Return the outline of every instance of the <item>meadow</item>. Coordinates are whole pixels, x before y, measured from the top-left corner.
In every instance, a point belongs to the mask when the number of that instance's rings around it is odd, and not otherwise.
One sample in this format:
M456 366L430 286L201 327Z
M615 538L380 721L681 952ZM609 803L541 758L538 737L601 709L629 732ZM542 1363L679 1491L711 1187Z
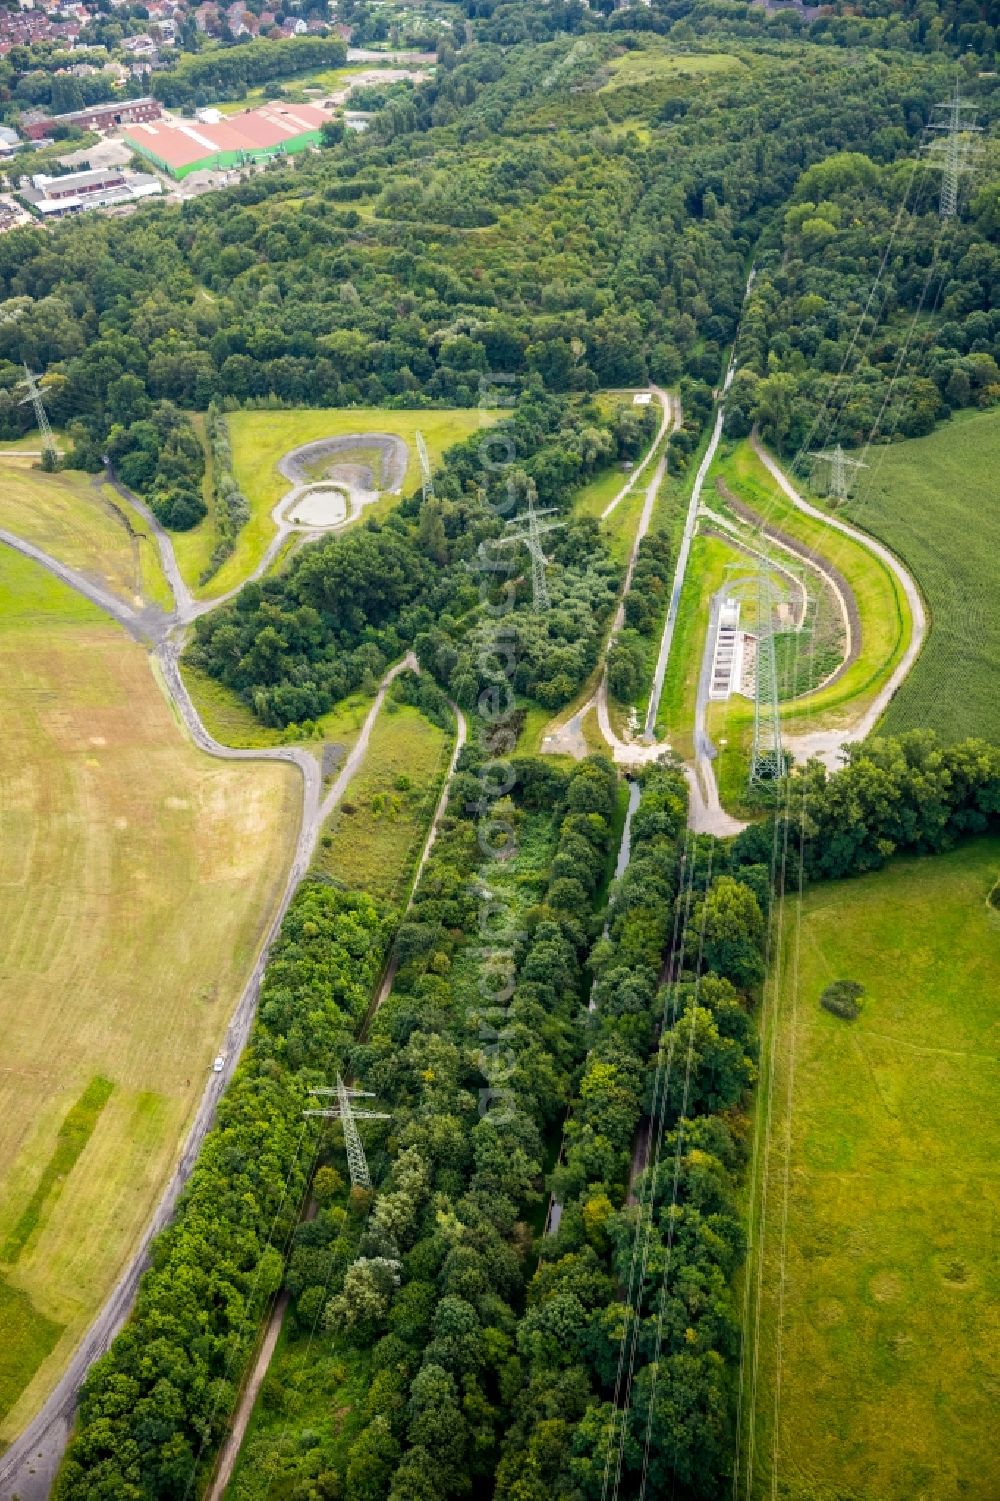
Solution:
M757 1131L768 1147L757 1180L766 1186L766 1204L755 1204L756 1225L763 1226L763 1276L750 1278L750 1332L759 1318L757 1401L750 1403L752 1362L748 1359L744 1389L747 1416L755 1415L757 1495L787 1494L793 1497L847 1495L868 1501L992 1501L1000 1492L1000 1469L993 1423L1000 1368L996 1328L997 1266L991 1243L1000 1206L1000 1092L997 1082L996 999L1000 991L1000 916L985 899L1000 870L1000 839L980 839L942 856L899 859L877 874L811 888L784 913L777 1005L766 997ZM865 987L860 1017L850 1023L820 1008L819 996L834 979L854 979Z
M162 573L156 541L148 534L146 521L110 488L76 470L49 474L0 454L0 526L31 542L134 606L152 603L168 610L172 602L169 587Z
M974 734L1000 739L1000 614L997 610L996 560L1000 554L1000 515L996 503L996 476L1000 469L1000 411L960 413L929 436L902 442L871 456L871 470L844 514L879 537L910 566L929 606L930 632L917 662L888 709L883 725L891 734L918 727L930 727L950 741Z
M282 765L228 765L200 753L186 740L152 674L147 656L99 611L36 565L0 547L0 705L6 730L0 773L0 1034L5 1042L0 1102L0 1440L13 1436L37 1407L124 1264L163 1187L269 917L281 895L302 796L296 772Z
M277 469L277 462L293 447L324 437L381 432L397 434L409 445L409 462L402 490L407 494L419 486L421 474L414 433L423 432L432 466L438 465L446 449L496 420L497 412L474 409L431 409L420 411L402 411L379 408L345 408L341 409L290 409L234 412L228 415L236 479L251 506L251 517L238 535L235 551L203 589L196 585L201 566L216 541L211 515L186 535L178 552L178 562L187 581L200 596L213 598L240 584L261 560L276 530L270 512L290 486ZM389 494L369 510L379 515L396 501Z
M404 903L439 794L450 754L452 737L413 707L395 702L390 695L373 728L365 758L321 838L315 863L321 872L351 889L361 889L394 904Z

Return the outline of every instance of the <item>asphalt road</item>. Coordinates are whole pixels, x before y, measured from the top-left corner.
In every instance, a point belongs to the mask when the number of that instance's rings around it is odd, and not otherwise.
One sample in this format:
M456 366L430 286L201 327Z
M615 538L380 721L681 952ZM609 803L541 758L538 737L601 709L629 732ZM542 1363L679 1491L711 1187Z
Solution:
M93 582L12 533L0 528L0 541L38 563L111 616L135 639L147 645L155 669L171 702L195 743L206 753L230 761L276 760L295 765L303 777L303 805L296 847L282 896L265 932L258 957L232 1015L222 1048L227 1062L220 1073L211 1073L180 1157L154 1213L113 1290L72 1355L61 1378L38 1414L0 1457L0 1501L47 1501L73 1422L79 1389L91 1364L104 1353L127 1318L146 1264L150 1242L170 1219L199 1154L200 1148L250 1033L269 949L297 887L307 870L321 829L365 756L372 729L391 681L402 671L417 665L412 653L387 672L359 736L334 785L323 799L319 763L311 753L294 747L239 751L219 744L204 727L181 678L178 662L184 626L207 606L195 604L178 571L170 539L148 509L119 486L120 491L143 515L158 540L167 576L175 590L176 608L170 615L152 607L138 612Z

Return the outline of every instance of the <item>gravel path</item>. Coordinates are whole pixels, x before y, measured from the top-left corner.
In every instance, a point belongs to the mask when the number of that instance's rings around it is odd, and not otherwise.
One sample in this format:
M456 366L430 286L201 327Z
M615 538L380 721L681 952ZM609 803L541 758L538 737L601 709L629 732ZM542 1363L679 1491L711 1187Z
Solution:
M244 1387L225 1443L221 1451L206 1501L221 1501L230 1482L255 1404L275 1350L289 1303L288 1292L282 1291L276 1300L252 1371ZM456 740L438 803L416 870L404 914L409 912L415 890L447 806L449 784L467 735L467 723L461 710L453 703L451 707L456 716ZM373 1005L363 1024L362 1035L366 1034L372 1019L389 995L398 969L398 955L394 948ZM419 671L414 659L408 658L407 663Z
M901 659L888 680L865 711L852 725L834 730L820 730L786 738L785 745L800 764L813 757L834 771L843 762L842 747L847 743L864 740L873 730L915 662L926 638L927 624L925 608L917 583L903 563L882 543L858 528L813 506L801 497L754 432L751 441L755 452L787 497L803 513L858 542L887 565L898 581L908 602L913 623L911 638Z
M157 538L166 575L176 589L176 608L170 615L151 607L138 612L93 582L12 533L0 528L0 541L43 567L107 613L134 638L150 648L152 665L178 715L196 745L210 755L230 761L282 761L296 766L303 779L302 812L295 850L282 896L265 932L256 962L231 1017L222 1049L226 1060L221 1073L211 1073L179 1160L152 1217L108 1299L72 1354L60 1380L39 1412L0 1457L0 1501L46 1501L69 1436L80 1387L91 1364L105 1352L129 1314L154 1236L169 1222L250 1033L269 949L297 887L308 870L319 832L365 756L371 732L391 681L403 670L418 668L412 653L387 671L356 743L329 793L322 799L321 770L315 755L295 747L237 751L216 741L205 728L181 678L179 661L184 625L220 600L196 605L179 574L170 539L151 512L121 486L115 488L139 510Z

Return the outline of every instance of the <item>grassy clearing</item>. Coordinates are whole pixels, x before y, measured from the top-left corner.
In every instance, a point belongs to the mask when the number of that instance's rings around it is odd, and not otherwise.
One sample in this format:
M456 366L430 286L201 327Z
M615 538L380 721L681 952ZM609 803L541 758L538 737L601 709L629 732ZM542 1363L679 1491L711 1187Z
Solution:
M628 479L628 475L621 463L617 461L603 469L592 479L575 492L572 503L572 515L577 516L585 516L600 519L601 514L607 505L620 491Z
M198 752L182 734L151 672L148 657L100 612L41 568L7 549L0 549L0 707L5 726L0 811L0 1020L4 1059L0 1095L0 1302L14 1314L0 1344L0 1441L17 1433L58 1376L66 1357L109 1289L155 1203L202 1091L207 1068L257 950L264 921L280 895L291 853L301 794L295 771L279 765L227 765ZM90 1082L100 1077L114 1086L84 1142L66 1127Z
M687 54L668 51L660 46L652 45L627 52L609 63L613 75L599 92L612 93L619 89L637 87L674 80L687 81L744 69L745 65L737 56L724 53L697 53Z
M354 745L374 699L374 693L355 692L343 700L316 722L316 733L306 739L295 725L280 729L263 725L234 692L182 658L181 673L190 696L206 728L220 743L238 749L256 749L293 744L305 744L320 754L324 745L338 745L348 750Z
M363 889L394 904L404 902L439 794L453 739L411 706L398 704L389 699L374 725L363 766L351 782L345 798L331 818L322 837L316 860L318 870L349 887Z
M743 442L713 466L712 477L719 476L742 501L767 520L822 554L845 576L854 593L862 626L859 656L834 684L782 706L782 721L791 733L826 727L832 729L849 726L878 693L903 655L912 633L912 619L903 593L890 569L861 544L798 511L779 489L747 442ZM730 717L733 733L743 733L747 718L734 709ZM752 721L752 706L747 713Z
M315 102L320 96L314 91L319 90L324 95L340 92L355 86L360 79L385 68L401 70L403 66L388 54L384 63L367 62L335 68L322 69L294 75L284 80L279 80L283 100L294 103ZM244 97L213 103L212 107L227 115L233 114L256 108L271 101L265 89L261 87L248 90Z
M885 727L890 734L917 727L931 727L948 740L975 734L1000 739L1000 613L996 608L996 560L1000 553L1000 512L997 507L995 477L1000 468L1000 412L994 411L962 414L928 436L895 445L873 459L871 476L844 514L882 539L909 565L929 605L930 631L920 657L887 711Z
M202 442L206 463L206 470L202 486L202 495L207 508L207 514L198 525L186 531L170 533L174 552L181 575L199 595L205 592L198 582L210 563L211 556L219 539L215 519L215 500L213 486L213 462L211 448L207 441L204 413L189 413L190 418Z
M725 581L729 567L746 561L742 553L718 539L698 535L693 541L678 606L670 652L656 722L656 738L667 738L674 749L683 756L693 755L693 737L697 692L712 597Z
M414 436L418 429L424 434L432 465L437 465L446 449L496 420L497 412L466 409L403 411L375 408L301 409L234 412L228 415L237 481L250 503L251 517L238 536L235 551L205 587L198 587L198 576L216 541L214 524L209 516L186 535L177 559L187 582L200 597L214 597L241 583L261 560L275 530L271 515L272 508L288 489L288 482L277 470L277 461L293 447L324 437L381 432L397 434L409 445L409 463L403 486L404 493L416 489L421 477ZM396 503L389 495L370 509L376 514Z
M313 1339L307 1331L297 1331L290 1315L285 1322L269 1371L256 1402L234 1473L226 1492L227 1501L270 1501L290 1484L282 1475L286 1467L296 1470L305 1430L324 1446L324 1452L337 1455L338 1467L345 1470L349 1451L365 1422L365 1401L372 1379L370 1358L342 1340L332 1339L319 1329Z
M757 1453L765 1470L771 1457L789 1069L794 1050L778 1455L779 1480L813 1482L867 1501L992 1501L1000 1492L1000 1460L993 1435L1000 1352L995 1335L997 1266L991 1243L1000 1206L1000 1094L997 1083L996 997L1000 992L1000 916L985 905L987 892L1000 870L1000 840L983 839L941 857L899 860L878 874L808 890L798 927L794 905L788 914L774 1077L765 1074L757 1098L761 1124L773 1084L770 1171L761 1313ZM819 1009L819 995L833 979L855 979L867 987L859 1020L847 1023ZM762 1473L760 1494L772 1494Z
M92 484L90 477L73 470L49 474L0 459L0 526L31 542L132 605L155 604L169 609L172 596L161 569L156 541L147 534L145 520L108 486Z

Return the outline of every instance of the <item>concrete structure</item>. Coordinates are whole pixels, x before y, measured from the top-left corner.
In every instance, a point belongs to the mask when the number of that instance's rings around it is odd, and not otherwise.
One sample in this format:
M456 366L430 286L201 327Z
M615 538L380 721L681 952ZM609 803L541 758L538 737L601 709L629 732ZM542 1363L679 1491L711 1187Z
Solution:
M22 128L29 139L36 140L50 136L55 126L64 125L84 130L107 131L121 125L158 119L162 113L160 102L154 98L147 96L136 100L122 99L96 104L81 110L55 116L48 116L38 112L30 112L22 118Z
M738 691L742 676L743 656L743 638L739 629L740 605L735 599L727 598L722 604L716 636L709 692L710 700L727 700L734 690Z
M23 143L15 130L5 126L0 126L0 156L5 156L14 153Z
M127 172L120 168L110 167L105 169L87 170L54 177L39 173L33 176L31 187L22 189L21 196L34 212L44 218L59 217L91 207L106 207L117 206L162 193L162 183L152 175Z
M331 118L329 112L311 104L293 105L275 102L212 122L171 119L139 124L126 132L126 140L133 150L178 181L192 172L205 169L226 170L261 162L273 157L298 153L320 143L322 125Z

